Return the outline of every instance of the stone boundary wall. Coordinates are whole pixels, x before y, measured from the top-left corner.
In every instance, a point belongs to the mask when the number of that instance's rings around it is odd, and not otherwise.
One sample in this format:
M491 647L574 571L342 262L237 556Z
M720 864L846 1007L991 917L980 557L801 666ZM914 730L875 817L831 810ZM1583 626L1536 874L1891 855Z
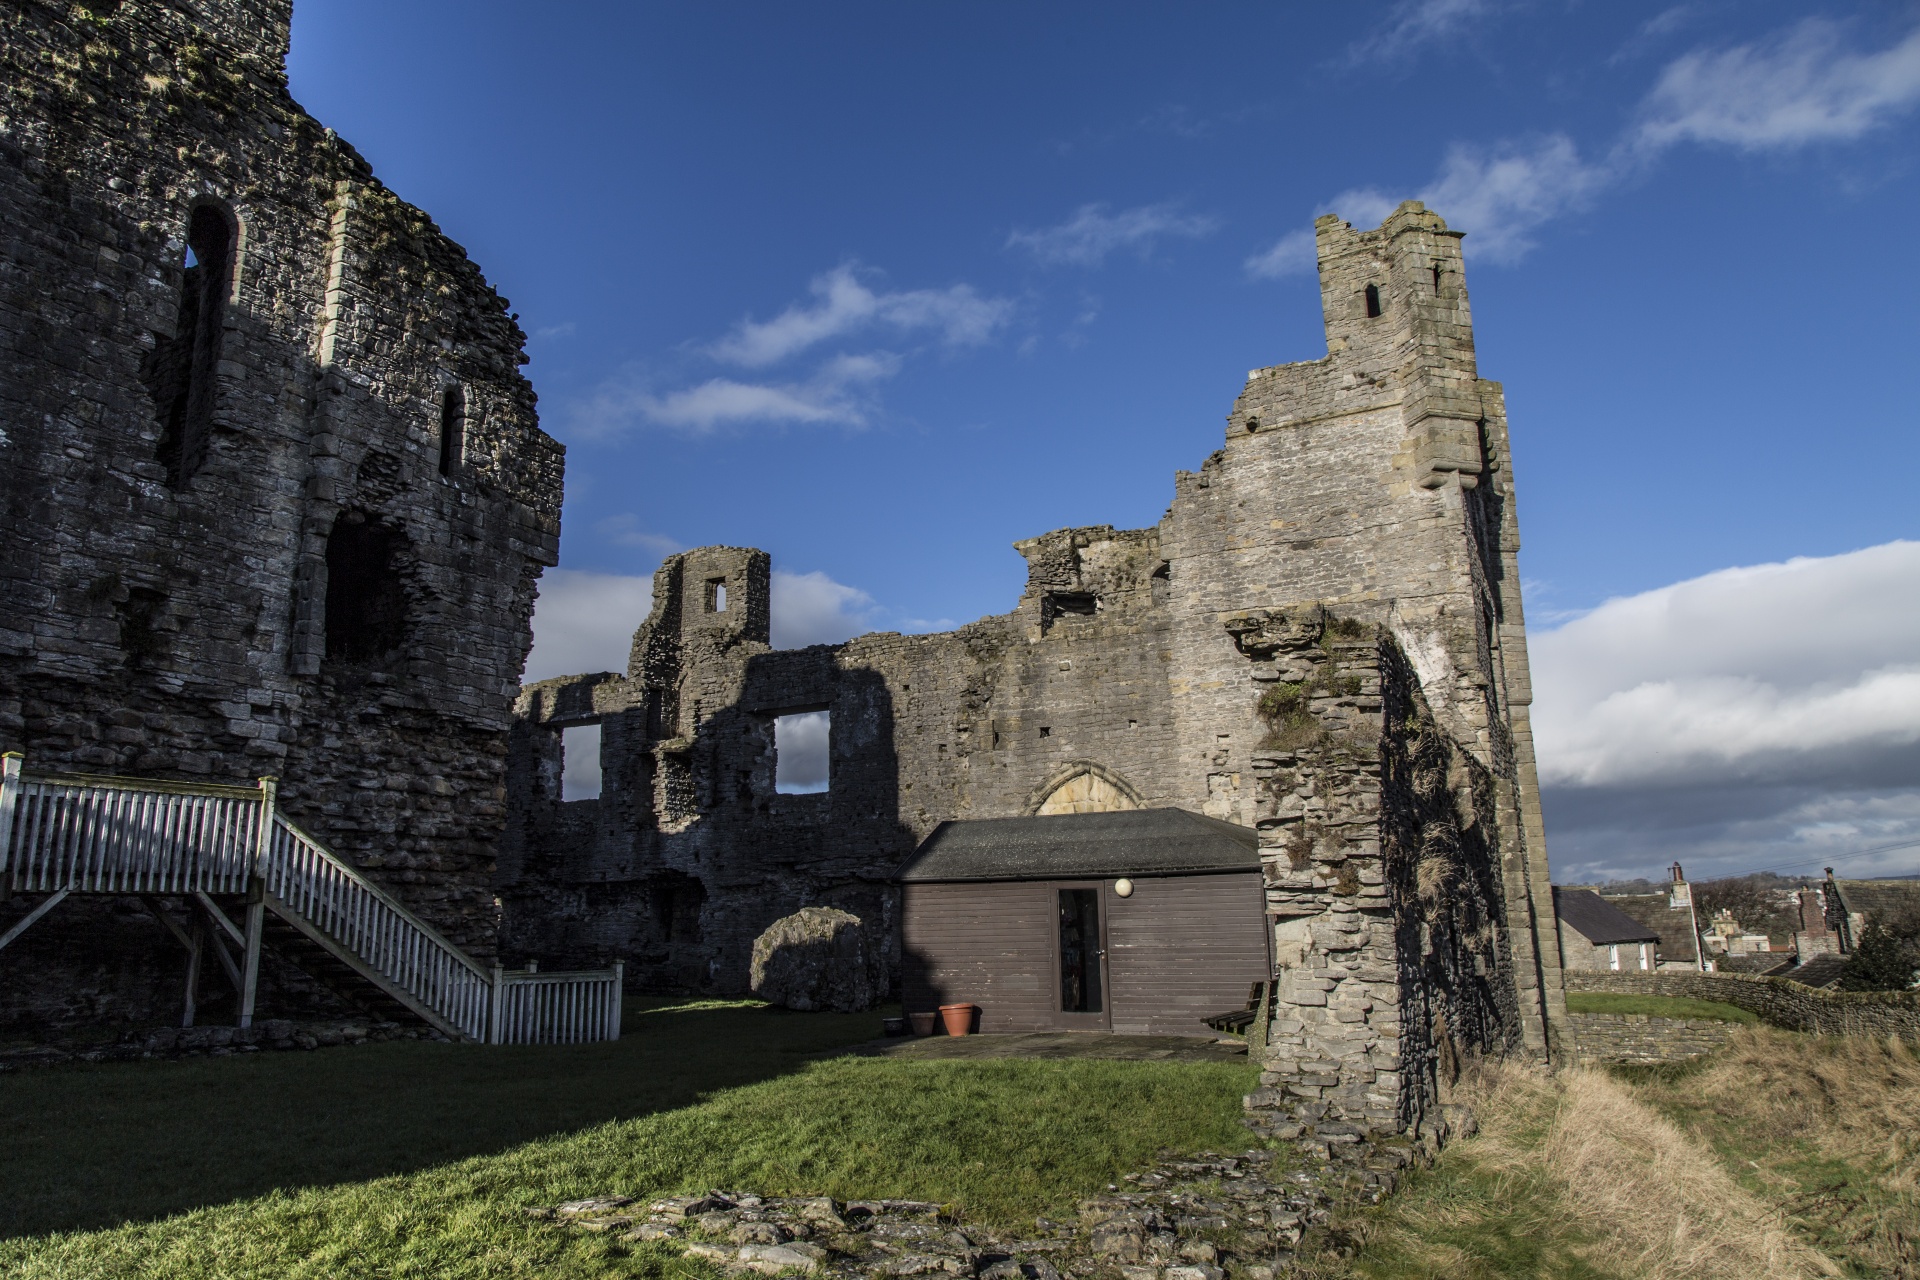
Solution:
M1681 1061L1715 1051L1725 1045L1736 1024L1712 1019L1675 1019L1648 1015L1568 1013L1566 1026L1573 1059L1635 1064Z
M1723 1002L1753 1012L1769 1023L1790 1030L1830 1034L1895 1036L1920 1044L1920 992L1838 992L1809 987L1784 978L1732 973L1617 973L1567 970L1563 977L1568 992L1602 992L1698 998Z

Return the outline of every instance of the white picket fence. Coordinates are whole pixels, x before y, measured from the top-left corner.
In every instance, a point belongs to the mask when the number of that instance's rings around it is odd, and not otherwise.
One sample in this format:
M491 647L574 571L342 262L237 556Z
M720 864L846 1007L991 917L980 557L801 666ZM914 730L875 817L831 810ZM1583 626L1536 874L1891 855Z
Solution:
M263 779L258 789L71 774L28 774L17 755L7 755L0 776L0 888L51 895L31 917L10 930L1 946L69 893L145 895L247 895L251 903L245 935L247 982L242 1001L242 1022L250 1018L263 911L269 909L445 1032L465 1040L497 1044L567 1044L619 1038L624 966L602 971L546 973L485 968L276 810L274 780Z

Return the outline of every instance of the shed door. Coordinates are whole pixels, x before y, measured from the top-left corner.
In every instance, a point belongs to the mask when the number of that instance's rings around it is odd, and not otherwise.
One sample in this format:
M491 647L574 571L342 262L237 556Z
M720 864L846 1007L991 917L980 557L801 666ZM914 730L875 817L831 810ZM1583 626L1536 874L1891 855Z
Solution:
M1054 936L1055 1001L1058 1023L1063 1029L1107 1030L1111 1022L1103 893L1100 883L1061 885L1054 889L1056 925Z

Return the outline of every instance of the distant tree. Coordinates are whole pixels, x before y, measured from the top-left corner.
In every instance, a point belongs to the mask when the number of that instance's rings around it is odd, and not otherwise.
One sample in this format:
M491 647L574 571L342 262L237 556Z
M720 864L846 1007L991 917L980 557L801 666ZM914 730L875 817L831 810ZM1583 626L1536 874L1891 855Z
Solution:
M1913 986L1920 961L1913 943L1894 934L1876 916L1868 920L1836 983L1841 989L1851 991L1873 991L1906 990Z
M1702 882L1693 885L1693 895L1697 913L1704 928L1720 910L1729 910L1744 929L1785 940L1799 926L1782 893L1797 883L1769 873L1761 873Z

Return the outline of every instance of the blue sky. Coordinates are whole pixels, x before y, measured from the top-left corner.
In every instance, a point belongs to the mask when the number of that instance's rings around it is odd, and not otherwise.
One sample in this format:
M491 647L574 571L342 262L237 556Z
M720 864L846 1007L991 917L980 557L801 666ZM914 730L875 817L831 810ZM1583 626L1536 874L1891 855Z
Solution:
M1220 446L1224 416L1248 368L1323 355L1316 286L1294 239L1326 210L1371 225L1394 200L1418 195L1464 230L1482 374L1507 384L1519 485L1529 610L1550 669L1553 625L1579 628L1558 652L1638 653L1612 687L1561 693L1547 804L1556 864L1579 876L1663 866L1678 851L1731 870L1920 836L1920 605L1881 614L1920 583L1912 557L1847 555L1920 535L1913 496L1919 261L1908 245L1920 188L1920 7L1910 4L1419 2L1341 5L528 4L309 0L295 8L294 95L467 247L522 317L545 426L570 448L563 573L549 576L537 664L617 665L620 648L561 613L638 624L646 576L668 550L714 542L763 546L776 558L786 640L948 625L1010 608L1024 575L1011 541L1068 524L1152 524L1171 498L1171 476ZM1915 713L1858 725L1843 747L1876 760L1877 780L1795 746L1700 748L1710 766L1687 795L1634 774L1634 706L1673 682L1662 653L1721 692L1706 713L1778 724L1788 702L1825 724L1835 690ZM1715 616L1778 619L1775 650L1709 643L1714 625L1662 631L1621 601L1724 600L1725 570L1800 558L1814 568L1737 577L1743 604ZM1819 638L1892 627L1858 652Z

